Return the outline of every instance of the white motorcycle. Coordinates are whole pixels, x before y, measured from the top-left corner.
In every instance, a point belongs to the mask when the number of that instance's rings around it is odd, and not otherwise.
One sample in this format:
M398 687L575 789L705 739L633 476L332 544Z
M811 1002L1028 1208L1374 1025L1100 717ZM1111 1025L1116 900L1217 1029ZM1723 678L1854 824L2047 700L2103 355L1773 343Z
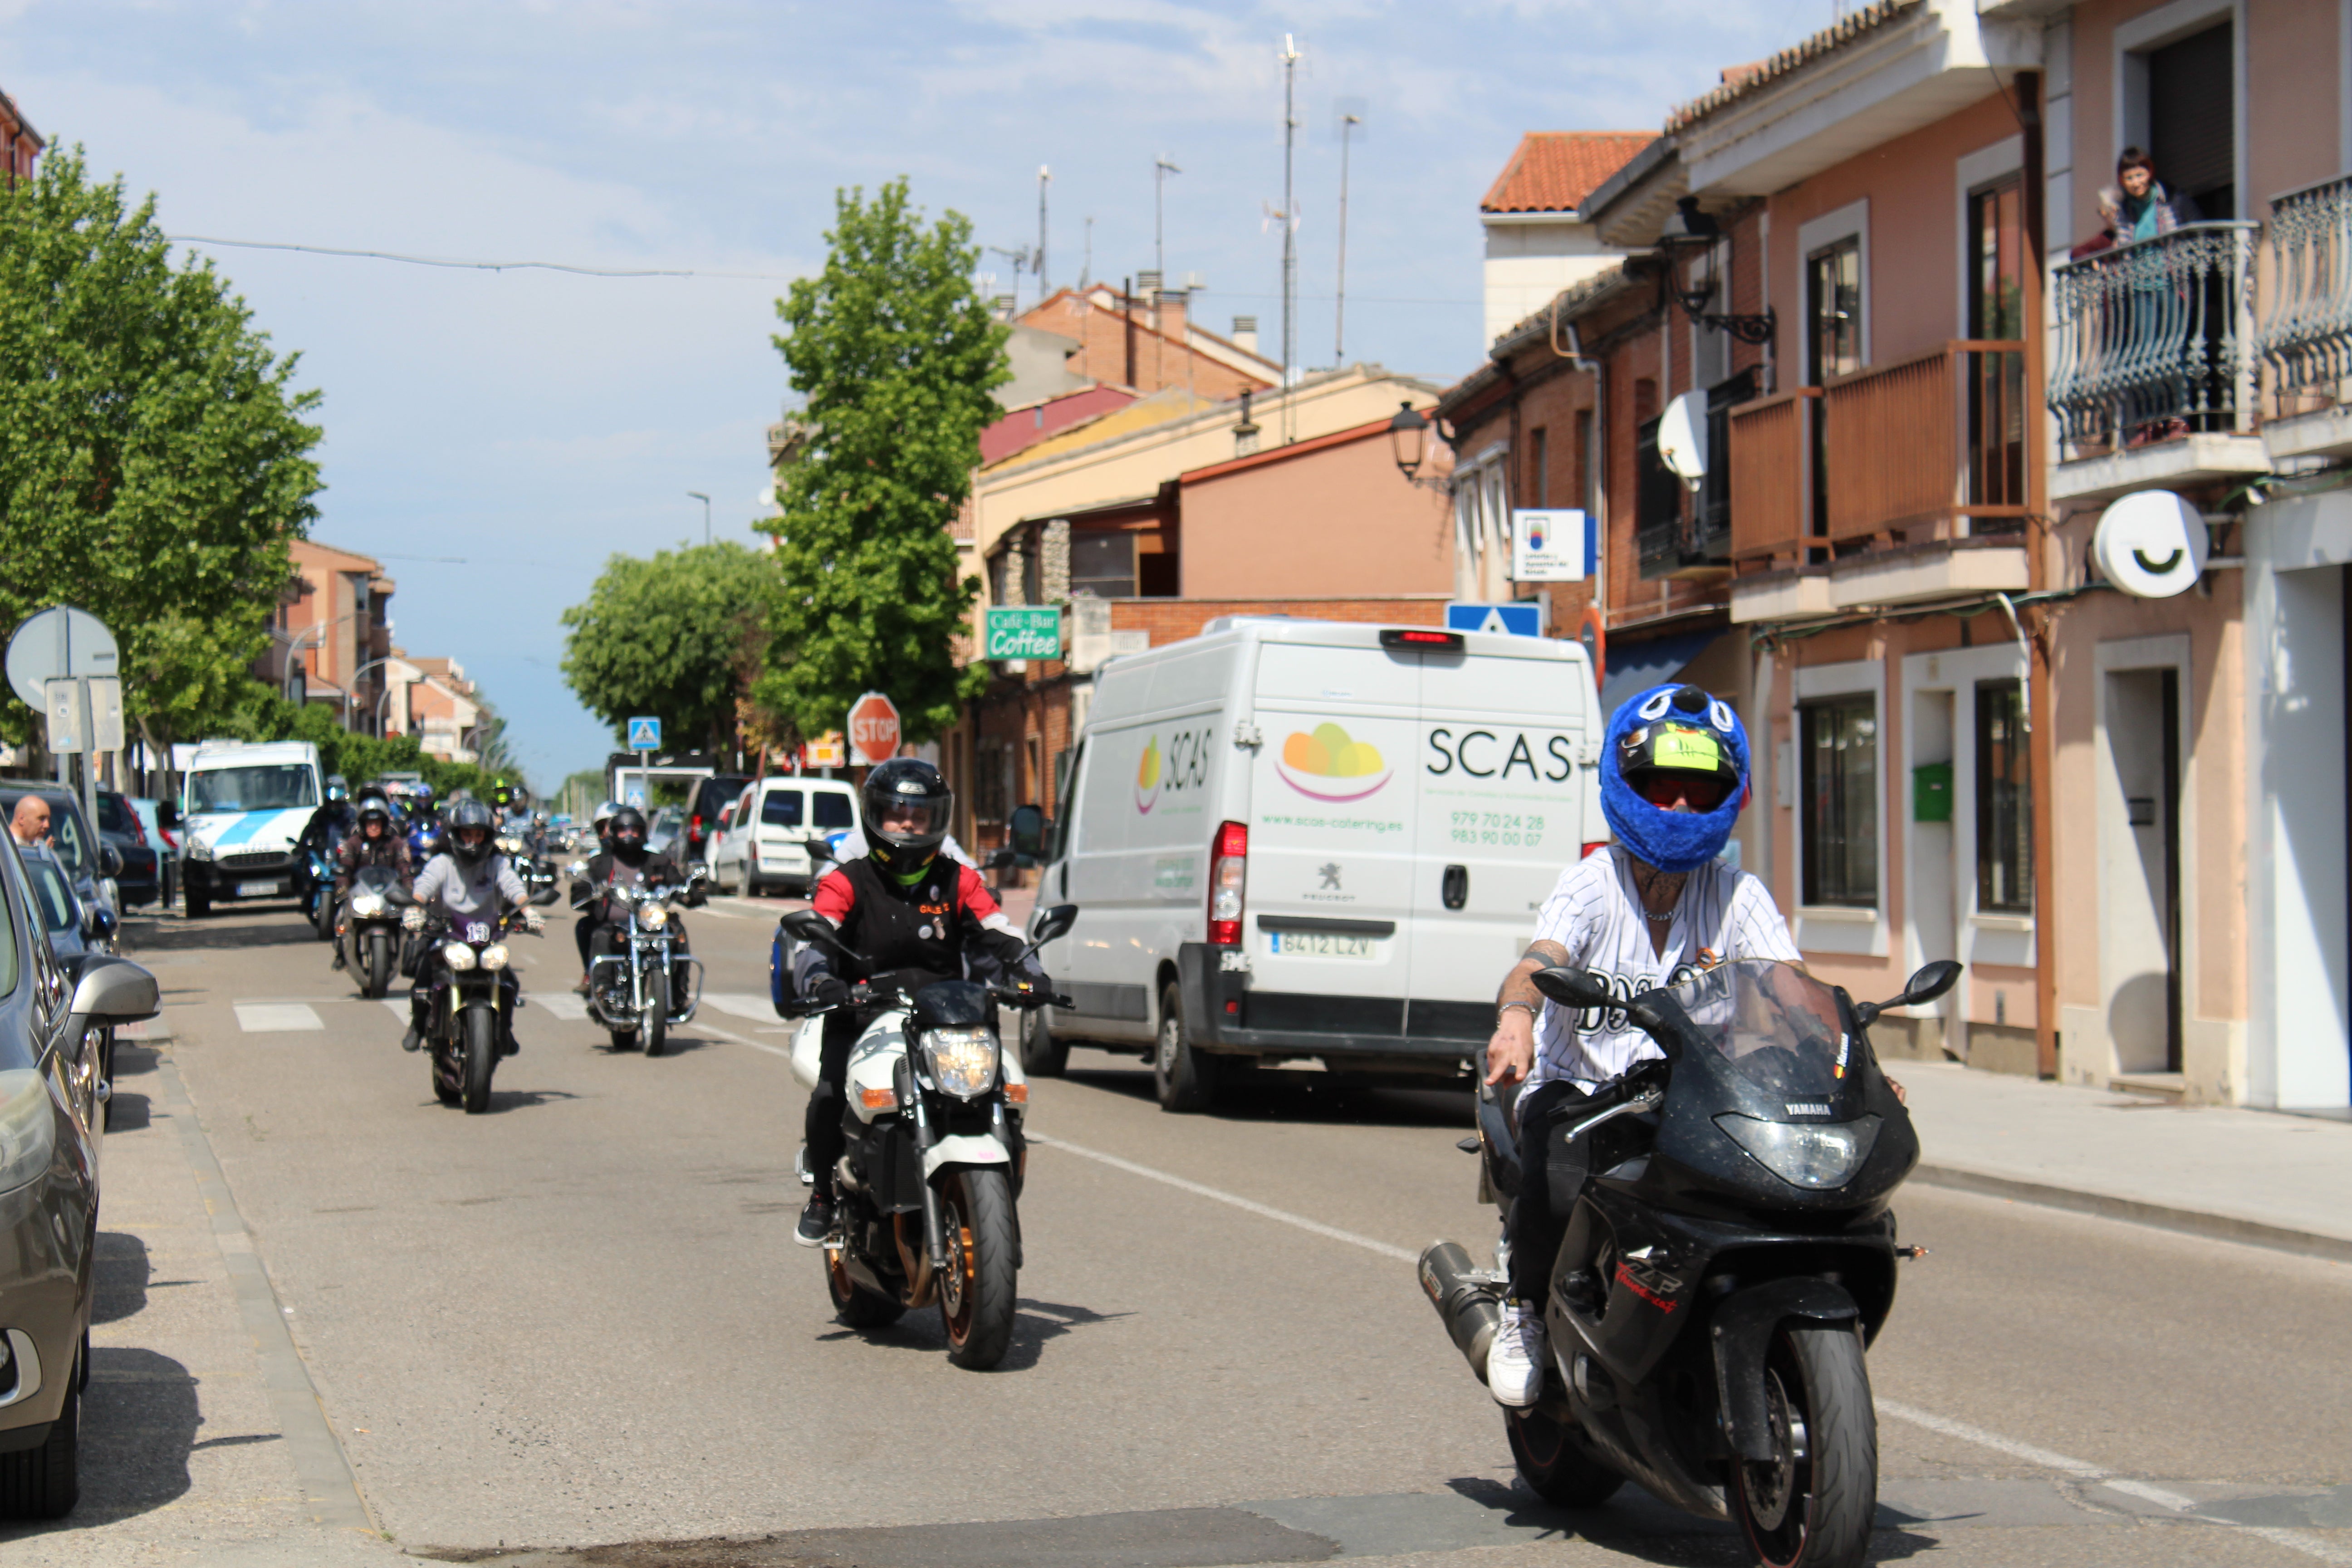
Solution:
M1000 1363L1012 1342L1022 1250L1017 1203L1026 1168L1022 1126L1029 1089L1017 1058L1002 1050L997 1009L1070 1005L1066 997L970 980L944 980L922 986L908 995L856 981L847 1006L884 1005L851 1050L845 1077L845 1151L835 1170L836 1229L824 1247L827 1286L840 1321L858 1330L887 1326L908 1310L939 1302L953 1364L983 1371ZM782 917L786 935L827 950L858 971L871 966L841 943L829 922L810 910ZM822 1026L803 1025L794 1042L794 1075L814 1089L819 1079ZM1074 904L1045 910L1033 923L1029 955L1069 931L1079 912ZM786 1005L805 1018L829 1010Z

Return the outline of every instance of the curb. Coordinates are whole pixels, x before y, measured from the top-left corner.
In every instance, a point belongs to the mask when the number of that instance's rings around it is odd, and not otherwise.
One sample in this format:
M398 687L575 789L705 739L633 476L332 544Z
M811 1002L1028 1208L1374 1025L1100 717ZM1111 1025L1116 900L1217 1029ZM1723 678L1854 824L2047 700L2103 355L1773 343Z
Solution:
M1908 1179L1927 1185L1994 1196L2206 1237L2260 1246L2275 1250L2341 1263L2352 1263L2352 1238L2305 1232L2216 1214L2178 1208L2097 1193L2063 1188L1959 1168L1920 1163Z

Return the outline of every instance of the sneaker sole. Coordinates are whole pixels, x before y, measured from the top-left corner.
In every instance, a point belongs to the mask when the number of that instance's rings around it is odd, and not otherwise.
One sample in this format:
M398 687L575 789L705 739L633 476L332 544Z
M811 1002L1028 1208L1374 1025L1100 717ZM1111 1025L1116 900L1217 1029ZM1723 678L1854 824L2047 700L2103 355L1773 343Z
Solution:
M796 1231L793 1237L795 1244L804 1247L815 1248L824 1246L831 1234L830 1229L826 1234L814 1238L805 1236Z

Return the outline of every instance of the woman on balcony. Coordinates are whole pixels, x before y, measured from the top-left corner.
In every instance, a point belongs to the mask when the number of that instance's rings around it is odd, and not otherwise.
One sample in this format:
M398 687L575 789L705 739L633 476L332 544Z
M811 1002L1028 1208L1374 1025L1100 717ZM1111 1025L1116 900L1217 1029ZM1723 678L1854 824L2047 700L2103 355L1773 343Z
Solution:
M2117 185L2102 189L2098 199L2109 246L2158 237L2185 225L2202 221L2202 213L2192 197L2171 195L2157 177L2153 159L2138 146L2126 146L2120 154L2116 168Z

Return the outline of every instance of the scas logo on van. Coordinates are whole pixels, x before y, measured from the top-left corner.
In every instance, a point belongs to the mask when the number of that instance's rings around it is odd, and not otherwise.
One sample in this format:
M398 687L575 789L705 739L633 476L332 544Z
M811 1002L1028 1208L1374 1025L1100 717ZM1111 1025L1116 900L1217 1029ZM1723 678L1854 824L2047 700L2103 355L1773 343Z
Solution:
M1211 730L1180 731L1167 737L1164 751L1160 737L1149 737L1139 764L1135 788L1135 803L1139 813L1149 815L1165 795L1205 789Z
M1149 814L1157 803L1161 781L1162 761L1156 737L1149 739L1142 753L1137 776L1135 798L1139 813Z
M1553 734L1540 742L1524 731L1500 733L1487 729L1473 729L1458 736L1449 728L1433 728L1426 738L1430 755L1424 759L1424 772L1433 778L1458 772L1473 778L1507 780L1522 775L1530 783L1562 783L1570 777L1574 769L1571 741L1566 735Z
M1387 784L1394 772L1373 745L1353 740L1340 725L1326 721L1310 732L1292 732L1286 740L1275 767L1279 777L1295 791L1318 801L1338 804L1366 799Z

